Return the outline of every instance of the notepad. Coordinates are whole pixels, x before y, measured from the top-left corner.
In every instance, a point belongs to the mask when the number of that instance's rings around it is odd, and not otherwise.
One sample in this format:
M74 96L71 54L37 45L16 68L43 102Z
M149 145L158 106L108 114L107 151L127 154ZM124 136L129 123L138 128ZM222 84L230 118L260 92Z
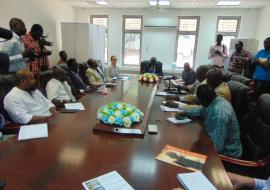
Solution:
M65 105L65 109L69 110L73 110L84 111L85 109L82 103L66 103Z
M201 171L197 171L199 172L196 172L180 174L177 175L177 178L181 183L186 190L217 190L214 186L204 175Z
M93 179L82 183L82 184L85 189L86 190L134 190L125 180L117 171L112 171L114 172L111 172Z
M162 111L167 112L183 112L183 111L177 108L172 108L165 106L161 105L160 107Z
M173 117L170 117L166 119L168 120L168 121L174 124L186 124L191 122L192 120L188 118L183 119L179 120L177 120L177 119Z
M19 141L24 140L35 139L40 138L44 138L48 137L48 129L47 124L36 124L34 125L27 125L21 126L19 133L18 138Z

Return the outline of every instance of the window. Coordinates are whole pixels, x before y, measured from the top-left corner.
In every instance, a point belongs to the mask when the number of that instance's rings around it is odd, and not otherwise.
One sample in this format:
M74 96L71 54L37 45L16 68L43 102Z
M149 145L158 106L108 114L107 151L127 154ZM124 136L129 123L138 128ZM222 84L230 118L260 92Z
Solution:
M137 65L137 67L140 63L141 49L142 26L142 16L123 16L123 43L123 61L124 65Z
M95 25L104 26L106 28L105 39L105 53L104 51L105 57L104 55L105 59L105 63L109 62L108 61L108 16L106 15L93 15L91 16L90 17L90 23Z
M187 16L189 17L178 17L179 21L177 35L177 41L176 62L176 66L179 67L184 67L184 63L189 62L191 67L194 67L195 61L196 49L198 37L199 21L199 17L191 16Z
M225 16L227 17L218 17L217 32L217 34L222 34L223 36L223 42L230 50L230 45L231 39L238 37L239 29L240 27L241 17L229 17Z

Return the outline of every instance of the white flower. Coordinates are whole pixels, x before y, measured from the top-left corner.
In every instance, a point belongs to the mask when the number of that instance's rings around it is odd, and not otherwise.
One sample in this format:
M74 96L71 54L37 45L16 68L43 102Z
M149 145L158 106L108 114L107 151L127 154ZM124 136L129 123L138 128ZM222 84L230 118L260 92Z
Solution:
M143 78L143 81L147 81L147 78Z
M112 124L110 125L114 124L115 120L115 117L111 116L110 116L108 120L109 124Z
M129 117L125 117L123 120L125 128L126 127L130 127L132 123L131 122L130 118Z
M119 110L123 109L123 107L122 103L119 103L117 107L118 107Z
M149 81L150 83L154 82L153 78L150 78Z
M100 113L98 113L97 118L97 119L101 119L102 118L102 114Z
M138 122L140 121L140 117L138 113L134 112L134 114L133 112L131 116L136 120L134 121Z
M140 76L139 78L140 82L142 80L142 76Z
M118 110L116 111L115 111L114 115L117 117L121 117L122 115L120 111Z

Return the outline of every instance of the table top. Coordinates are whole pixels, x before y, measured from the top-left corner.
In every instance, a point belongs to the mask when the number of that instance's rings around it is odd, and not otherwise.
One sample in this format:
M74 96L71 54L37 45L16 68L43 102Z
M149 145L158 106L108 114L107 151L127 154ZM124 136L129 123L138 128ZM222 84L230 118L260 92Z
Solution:
M80 100L86 108L85 111L74 113L64 113L60 114L49 122L48 130L49 134L48 138L23 141L17 141L17 137L12 138L0 144L0 179L4 179L7 184L5 190L27 190L64 189L66 190L83 189L81 183L109 172L115 170L136 190L169 190L181 186L176 177L177 173L190 172L189 170L182 168L154 159L167 144L180 148L207 155L207 160L202 171L206 176L218 189L222 190L233 189L221 161L218 156L210 139L204 131L199 122L193 122L189 124L181 126L177 126L166 121L169 114L161 111L160 106L162 98L156 96L153 102L148 123L158 125L158 134L152 136L146 132L143 138L139 137L122 136L118 135L98 132L94 132L93 129L97 122L96 113L99 107L107 104L113 101L121 101L130 103L142 109L146 108L153 88L153 84L139 83L136 77L126 81L118 81L116 87L108 89L108 96L102 96L95 93L88 94ZM162 90L160 86L158 90Z

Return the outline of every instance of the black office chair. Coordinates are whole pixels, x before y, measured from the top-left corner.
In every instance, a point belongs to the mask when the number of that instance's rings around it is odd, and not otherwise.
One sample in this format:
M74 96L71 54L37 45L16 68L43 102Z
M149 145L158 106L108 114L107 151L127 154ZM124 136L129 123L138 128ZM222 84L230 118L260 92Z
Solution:
M252 81L252 80L246 77L239 75L232 75L230 79L230 80L237 81L247 86L249 86Z
M230 80L229 82L228 80L228 85L231 91L232 99L232 101L231 102L237 117L240 123L243 118L243 117L248 111L248 87L236 81Z
M47 70L49 71L44 71L40 73L40 81L41 89L40 89L42 93L46 95L46 86L49 80L51 80L53 77L53 70Z
M228 71L224 71L223 74L223 78L224 82L229 82L227 81L231 80L231 78L233 74L232 73Z
M266 178L270 176L270 145L269 141L270 137L270 119L269 115L270 111L270 94L262 94L259 98L255 109L246 115L243 123L243 127L241 131L241 139L243 147L243 154L241 159L235 159L220 155L225 167L228 171L241 174L259 178Z
M9 55L5 53L0 53L0 74L7 74L9 70Z

